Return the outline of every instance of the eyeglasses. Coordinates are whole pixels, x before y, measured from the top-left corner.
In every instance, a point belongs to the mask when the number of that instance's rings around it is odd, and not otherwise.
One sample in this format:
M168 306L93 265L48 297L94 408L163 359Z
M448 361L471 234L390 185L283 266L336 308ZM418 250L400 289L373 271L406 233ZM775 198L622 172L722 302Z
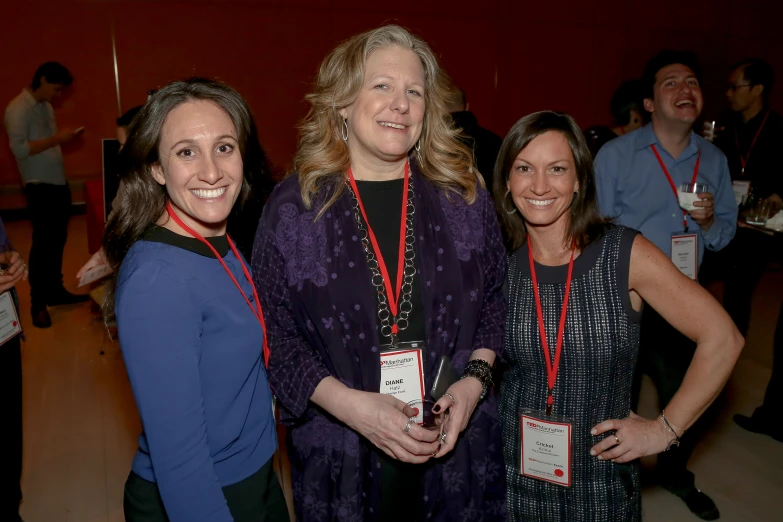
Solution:
M734 92L738 90L739 88L744 87L750 87L753 85L749 84L738 84L740 85L729 84L726 89L729 92Z

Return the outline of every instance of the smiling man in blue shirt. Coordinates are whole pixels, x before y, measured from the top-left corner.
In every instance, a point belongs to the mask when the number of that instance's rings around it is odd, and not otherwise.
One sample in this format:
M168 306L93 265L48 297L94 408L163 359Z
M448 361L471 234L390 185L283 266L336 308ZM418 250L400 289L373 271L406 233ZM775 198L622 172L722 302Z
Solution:
M646 91L644 107L652 116L651 123L636 131L610 141L598 153L595 164L599 204L603 214L620 224L637 229L671 258L672 236L686 232L696 236L696 259L691 259L691 267L695 270L703 259L704 249L719 250L727 245L735 234L737 214L726 157L720 150L693 132L691 128L700 115L703 103L697 58L690 52L663 51L653 58L646 67L643 80ZM661 406L667 405L679 387L694 353L695 343L675 330L651 307L646 307L642 320L640 354L638 371L649 375L657 386ZM713 501L695 487L695 477L685 466L707 421L695 424L683 439L680 447L661 454L657 462L661 485L684 500L693 513L705 520L719 519L719 512ZM697 170L696 182L707 184L709 188L695 204L696 209L684 214L673 188L692 181Z

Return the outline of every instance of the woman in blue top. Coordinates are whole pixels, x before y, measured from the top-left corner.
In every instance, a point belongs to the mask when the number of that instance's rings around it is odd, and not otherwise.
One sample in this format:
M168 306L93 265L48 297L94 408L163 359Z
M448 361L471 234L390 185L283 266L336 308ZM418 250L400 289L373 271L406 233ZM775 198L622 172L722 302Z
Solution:
M288 520L288 511L271 461L277 445L271 398L264 365L268 357L262 311L245 261L226 232L229 215L241 205L249 190L247 181L259 164L260 150L249 109L239 94L225 85L201 79L173 83L157 92L144 106L120 155L125 189L118 210L107 225L103 246L112 267L119 267L113 299L107 299L107 308L114 304L123 356L144 428L125 488L126 521L219 522Z

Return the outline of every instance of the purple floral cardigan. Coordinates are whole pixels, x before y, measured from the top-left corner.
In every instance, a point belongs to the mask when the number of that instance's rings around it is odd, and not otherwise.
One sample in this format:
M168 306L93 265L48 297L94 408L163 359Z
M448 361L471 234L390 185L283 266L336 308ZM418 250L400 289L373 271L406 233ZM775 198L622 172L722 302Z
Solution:
M297 175L280 182L266 204L255 242L252 259L254 278L263 307L271 352L269 380L283 410L283 419L289 426L287 438L298 522L363 522L376 520L380 498L380 474L377 447L308 401L320 381L330 374L351 388L377 392L380 379L379 330L376 312L376 297L353 215L353 205L348 191L316 222L317 211L304 208ZM501 291L506 269L506 257L494 208L488 192L481 190L475 203L468 206L460 196L448 195L423 178L411 161L415 203L416 264L420 280L426 335L425 385L430 389L439 357L449 355L460 373L475 348L488 348L502 355L505 314L505 302ZM495 397L491 394L478 406L452 453L429 462L422 484L419 520L484 522L506 520L505 477L499 418Z

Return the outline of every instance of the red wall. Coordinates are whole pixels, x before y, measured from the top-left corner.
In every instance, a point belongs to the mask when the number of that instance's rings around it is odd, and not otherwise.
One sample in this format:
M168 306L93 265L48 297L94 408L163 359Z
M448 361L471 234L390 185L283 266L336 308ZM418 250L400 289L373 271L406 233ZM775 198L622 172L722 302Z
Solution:
M28 83L37 65L48 60L62 61L77 78L71 93L55 107L59 126L87 126L83 140L66 148L66 168L73 179L99 177L101 165L100 138L114 136L114 120L118 113L113 70L111 36L114 23L118 57L122 110L143 102L147 90L190 75L217 77L234 86L247 98L258 120L262 142L274 163L281 168L288 166L296 145L296 125L308 109L302 99L321 59L338 41L388 21L402 24L423 36L440 56L442 65L467 92L470 104L482 124L502 135L520 117L532 111L548 108L571 112L583 127L608 121L608 102L619 82L639 75L646 60L661 48L691 48L701 56L705 70L706 116L723 109L722 93L729 63L751 54L768 59L783 79L783 41L776 26L782 11L777 0L694 0L677 4L636 0L565 0L561 1L459 0L377 3L366 0L252 0L126 1L19 1L11 7L4 5L0 47L8 54L0 70L0 105L4 105ZM19 178L4 129L0 131L0 185L18 184ZM772 102L780 109L783 95L777 95Z

